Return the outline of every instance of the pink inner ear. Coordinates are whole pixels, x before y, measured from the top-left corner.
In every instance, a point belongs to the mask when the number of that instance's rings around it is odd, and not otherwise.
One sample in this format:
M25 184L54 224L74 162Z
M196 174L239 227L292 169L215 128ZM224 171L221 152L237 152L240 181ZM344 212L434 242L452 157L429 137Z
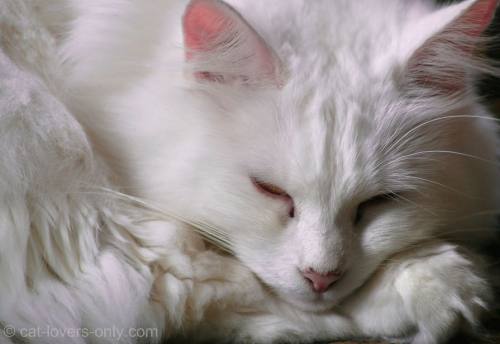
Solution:
M191 58L193 52L200 51L207 51L211 49L219 36L231 29L231 21L224 11L222 7L217 5L214 1L199 0L191 3L187 9L185 14L183 23L185 44L187 49L186 54L187 59Z
M270 81L276 85L281 85L281 81L278 76L279 72L276 59L272 51L254 29L230 6L219 0L191 0L184 14L183 23L185 50L186 59L195 65L198 61L203 69L194 72L195 77L200 80L224 83L233 83L250 84L255 82ZM211 61L215 61L215 68L211 68ZM223 67L226 63L228 67L226 71Z
M474 4L472 5L463 18L461 18L461 22L466 25L470 25L471 27L466 34L476 37L481 35L486 29L490 24L493 19L498 4L498 0L479 0Z
M438 76L430 69L426 69L427 59L432 60L436 55L435 47L439 47L440 44L453 45L455 49L463 51L463 53L473 55L475 47L467 44L462 44L460 41L456 42L447 40L446 33L459 33L473 39L481 36L491 23L495 14L499 0L476 0L465 12L441 33L431 39L415 53L410 62L410 68L416 72L414 76L417 82L426 85L433 86L437 89L449 94L463 90L465 74L464 70L459 68L451 73L449 69L445 78ZM447 65L445 68L453 68L453 66ZM444 32L445 38L441 36Z

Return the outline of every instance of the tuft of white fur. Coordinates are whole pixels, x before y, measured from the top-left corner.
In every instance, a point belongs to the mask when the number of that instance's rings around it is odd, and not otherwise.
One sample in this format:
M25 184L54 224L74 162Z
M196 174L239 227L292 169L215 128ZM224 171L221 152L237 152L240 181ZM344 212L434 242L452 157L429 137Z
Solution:
M477 256L475 244L492 235L499 201L496 125L471 86L479 71L497 73L490 63L475 52L484 39L463 36L468 27L455 24L478 0L472 0L437 10L429 1L382 0L332 1L194 0L223 8L235 20L233 40L221 39L215 49L187 62L181 23L188 1L179 0L128 1L124 0L46 0L37 2L6 0L0 5L0 75L0 111L0 324L16 328L16 340L23 339L22 329L39 327L103 329L156 328L153 342L163 337L194 341L215 340L262 343L386 337L415 343L443 343L461 327L475 326L493 298L485 263ZM314 293L299 271L312 267L319 273L341 268L345 275L324 294ZM290 219L287 204L259 193L251 182L252 177L280 186L294 199L296 216ZM45 337L30 338L34 343L137 342L135 337ZM264 42L278 75L264 79L254 52L256 42ZM224 73L253 82L233 83L200 80L195 73L205 71ZM358 206L383 193L395 199L367 205L361 223L352 222ZM456 93L435 86L457 81L455 72L464 77ZM436 76L432 87L421 83L421 74ZM413 63L421 51L432 52L424 63Z

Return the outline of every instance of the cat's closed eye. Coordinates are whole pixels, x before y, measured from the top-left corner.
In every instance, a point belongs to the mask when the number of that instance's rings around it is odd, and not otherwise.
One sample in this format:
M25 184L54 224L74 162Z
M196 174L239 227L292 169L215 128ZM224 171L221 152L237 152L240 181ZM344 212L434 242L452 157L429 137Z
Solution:
M361 223L365 216L367 211L372 208L374 208L392 201L394 201L398 194L392 193L384 193L372 197L362 202L357 206L353 222L355 226Z
M259 180L259 179L252 177L251 181L258 191L269 197L275 198L282 201L286 202L289 208L288 213L289 217L293 218L295 215L295 210L293 198L283 189L273 184Z

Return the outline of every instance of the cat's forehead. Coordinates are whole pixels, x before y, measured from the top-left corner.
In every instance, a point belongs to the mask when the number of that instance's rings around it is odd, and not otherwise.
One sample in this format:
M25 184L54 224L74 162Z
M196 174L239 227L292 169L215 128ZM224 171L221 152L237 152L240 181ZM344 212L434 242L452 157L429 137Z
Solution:
M405 31L411 30L412 24L420 19L431 10L430 1L409 2L405 0L385 0L383 6L370 0L349 1L345 0L332 1L324 0L311 1L290 0L287 4L257 0L250 5L246 1L228 0L264 39L280 58L286 81L279 98L279 133L281 145L276 150L276 162L285 166L286 173L293 174L302 181L324 186L324 183L315 183L321 179L335 180L344 184L349 179L354 184L363 182L376 166L393 157L384 154L383 149L398 132L404 132L420 119L408 115L398 83L399 74L406 63L401 54Z
M365 78L363 82L356 83L356 78L338 80L339 74L333 71L323 73L319 70L310 73L308 78L304 74L292 79L281 91L277 132L280 139L276 162L285 166L284 172L309 189L316 189L318 194L329 194L335 190L346 195L354 193L366 183L372 183L374 188L377 181L374 175L378 166L389 160L394 159L394 155L385 154L383 147L388 146L397 134L409 130L419 119L411 116L406 111L404 99L400 97L396 89L396 84L389 78Z
M405 31L411 30L412 26L428 13L432 11L431 1L384 0L383 4L370 0L338 0L334 1L324 0L309 1L305 0L292 0L284 2L271 2L264 0L247 1L239 0L225 0L236 8L249 23L291 68L308 68L307 64L316 62L319 56L335 61L341 66L348 64L374 69L385 63L385 55L390 55L400 48L400 39Z
M278 25L279 19L264 23L256 22L266 39L281 58L288 80L281 93L280 104L281 118L290 130L286 133L294 143L287 146L288 153L308 167L310 177L324 175L325 168L343 165L330 173L338 176L355 174L364 170L358 166L365 160L383 159L383 156L375 156L370 148L377 144L382 146L390 133L398 128L393 117L405 117L405 111L401 108L397 80L400 64L398 60L398 41L402 18L417 16L418 9L412 11L408 4L400 1L386 1L387 7L382 10L379 5L370 10L370 1L336 3L332 1L303 2L298 0L291 2L292 6L299 6L303 11L291 10L289 25ZM268 15L280 17L270 9ZM252 9L246 9L247 13L252 14ZM402 7L408 12L401 12Z
M373 140L375 134L379 129L376 122L378 117L377 113L384 109L377 109L378 105L383 107L383 103L377 101L374 94L372 99L355 99L353 94L342 94L331 89L330 92L324 92L312 87L308 89L303 85L299 87L292 87L284 90L281 101L279 135L286 137L281 148L287 151L287 156L291 157L301 169L302 177L313 180L328 173L338 175L350 169L355 169L356 162L354 158L362 159L362 151L367 140ZM342 171L335 171L334 166L342 166Z

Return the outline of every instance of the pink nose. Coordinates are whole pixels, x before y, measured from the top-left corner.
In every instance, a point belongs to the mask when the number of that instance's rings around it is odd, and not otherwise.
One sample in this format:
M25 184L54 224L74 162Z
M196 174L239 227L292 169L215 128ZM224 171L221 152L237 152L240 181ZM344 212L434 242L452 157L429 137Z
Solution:
M315 292L322 293L324 292L341 277L342 273L338 270L332 271L322 274L315 271L310 267L302 272L305 279L311 283L313 288Z

